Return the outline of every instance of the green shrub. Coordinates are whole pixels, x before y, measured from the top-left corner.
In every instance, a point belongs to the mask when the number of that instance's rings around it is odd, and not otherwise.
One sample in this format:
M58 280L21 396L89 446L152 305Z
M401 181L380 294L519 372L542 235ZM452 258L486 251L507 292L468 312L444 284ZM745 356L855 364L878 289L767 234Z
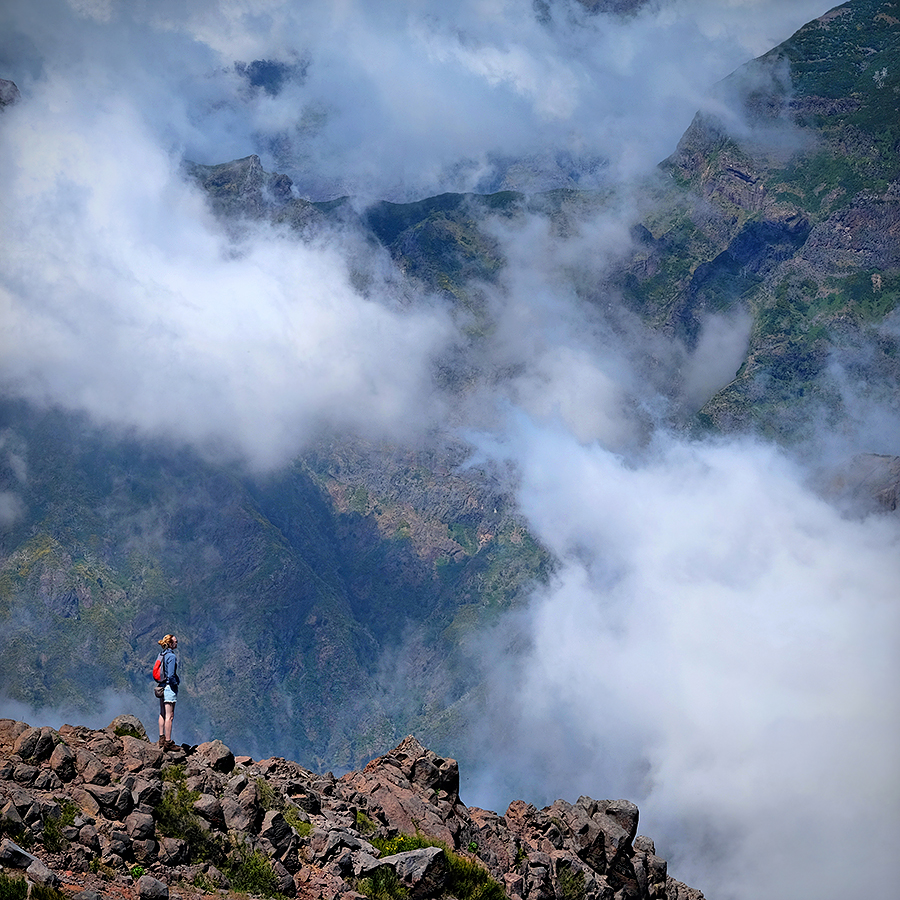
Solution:
M51 853L59 853L65 848L68 842L62 832L61 820L56 819L48 816L43 823L42 840L45 850Z
M506 900L506 895L501 885L491 877L490 873L480 863L446 850L450 869L450 877L448 883L448 892L459 900Z
M356 884L357 891L371 900L407 900L409 894L396 872L388 866L384 866L375 870L371 876L361 880Z
M28 885L26 880L21 877L12 877L0 872L0 900L25 900L28 892Z
M30 900L65 900L64 894L56 888L43 884L35 883L31 885Z
M68 798L64 798L59 801L61 811L60 824L63 826L72 826L79 813L79 808L73 801Z
M247 849L243 844L230 857L225 867L227 876L236 890L266 897L274 897L278 895L277 878L268 857L260 851Z
M280 810L284 805L283 801L276 792L264 778L257 778L255 782L259 799L264 809L269 810Z
M434 846L443 849L448 861L449 875L446 893L459 900L506 900L506 895L502 886L495 880L481 863L459 854L439 840L418 833L414 835L401 834L388 839L373 838L371 842L383 856ZM372 900L388 900L380 897ZM367 893L358 887L360 893Z
M169 766L163 773L163 778L168 784L161 801L156 808L156 825L158 833L164 836L184 840L187 845L189 858L193 862L208 860L220 861L224 855L218 839L203 827L198 816L193 809L193 804L200 796L199 792L188 790L185 777L185 766Z
M357 810L355 814L355 826L357 831L363 835L373 835L377 830L377 824L362 811Z
M128 736L144 740L147 738L139 732L134 726L126 724L120 724L114 729L114 733L119 737Z
M557 875L557 880L560 900L584 900L585 896L585 878L583 870L577 870L568 865L560 865Z
M281 811L284 818L288 825L295 830L300 837L304 837L308 836L312 829L311 822L302 820L300 812L297 807L292 804L287 803Z

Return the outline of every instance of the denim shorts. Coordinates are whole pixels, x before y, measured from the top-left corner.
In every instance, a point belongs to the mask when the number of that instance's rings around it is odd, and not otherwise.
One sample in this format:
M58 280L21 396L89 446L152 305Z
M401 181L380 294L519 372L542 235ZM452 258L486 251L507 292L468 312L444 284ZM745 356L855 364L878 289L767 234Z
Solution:
M164 703L175 703L177 699L177 695L170 685L166 684L164 687L164 697L162 698Z

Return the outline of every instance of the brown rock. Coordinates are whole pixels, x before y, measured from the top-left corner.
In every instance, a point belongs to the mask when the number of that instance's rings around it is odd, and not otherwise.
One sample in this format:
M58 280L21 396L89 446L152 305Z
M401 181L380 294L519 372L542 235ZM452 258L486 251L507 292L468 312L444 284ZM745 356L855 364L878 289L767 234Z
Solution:
M76 768L75 755L65 743L59 742L54 748L50 758L50 764L52 769L62 782L69 782L76 776Z
M197 755L203 759L213 771L228 773L235 768L235 757L228 747L218 739L213 741L200 744L197 748Z
M75 760L76 770L86 784L107 785L110 781L110 773L98 757L88 749L78 748L75 753Z
M50 758L54 747L53 731L48 727L42 728L29 728L21 732L15 740L13 747L13 752L20 756L24 761L40 762Z

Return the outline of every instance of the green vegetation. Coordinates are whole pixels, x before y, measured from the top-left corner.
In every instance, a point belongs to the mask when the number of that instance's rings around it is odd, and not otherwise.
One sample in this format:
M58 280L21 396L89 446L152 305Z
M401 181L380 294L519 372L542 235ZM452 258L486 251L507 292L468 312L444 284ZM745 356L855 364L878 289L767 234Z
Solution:
M61 820L55 819L51 817L46 817L43 822L42 841L45 849L49 852L54 853L58 853L62 851L68 843L63 834Z
M16 876L10 876L4 873L0 872L0 900L25 900L28 893L28 883L24 877Z
M557 872L558 896L559 900L585 900L585 876L583 871L570 865L560 864Z
M376 833L378 826L373 820L360 810L357 810L355 814L355 828L362 836L370 836Z
M162 799L156 809L156 827L159 834L185 841L189 858L193 862L210 860L221 863L223 856L223 848L221 842L204 827L199 817L193 810L193 804L200 796L199 792L189 790L186 785L185 765L181 764L166 767L162 774L166 785Z
M276 792L264 778L256 778L255 783L260 801L265 810L275 810L281 813L288 825L296 831L299 836L303 837L309 834L312 828L311 823L303 818L303 814L298 807L286 799L283 795Z
M114 732L118 737L128 736L140 739L143 737L135 727L125 724L120 724L115 728Z
M409 893L397 874L392 868L385 866L375 870L371 876L358 881L356 887L357 891L371 900L407 900Z
M260 851L250 850L243 844L230 853L225 868L225 873L236 890L264 897L278 897L278 881L268 857Z
M38 883L33 883L29 895L29 900L66 900L65 895L58 889L51 886Z
M417 832L416 835L399 834L394 837L386 839L372 838L371 842L380 852L382 857L412 850L430 847L440 847L444 852L448 861L449 875L446 893L457 900L506 900L506 895L501 885L491 877L486 868L479 862L462 855L450 848L443 842ZM356 887L362 893L374 900L402 900L405 894L390 894L376 895L366 891L380 889L394 883L388 878L386 884L377 886L362 883Z

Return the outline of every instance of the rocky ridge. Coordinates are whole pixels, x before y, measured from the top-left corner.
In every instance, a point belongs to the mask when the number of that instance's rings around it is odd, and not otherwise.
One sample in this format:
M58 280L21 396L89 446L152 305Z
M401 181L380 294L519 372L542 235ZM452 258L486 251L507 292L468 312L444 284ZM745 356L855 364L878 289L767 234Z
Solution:
M138 718L122 715L102 730L66 725L57 730L0 718L0 865L9 873L80 899L160 900L240 893L259 896L321 898L374 896L379 886L392 885L391 896L413 900L442 897L529 900L702 900L703 894L671 878L651 839L637 834L638 808L627 800L597 801L583 796L574 804L559 800L544 810L516 800L503 815L463 804L456 760L439 757L410 736L388 753L343 776L318 775L287 759L236 757L219 739L166 751L149 742Z

